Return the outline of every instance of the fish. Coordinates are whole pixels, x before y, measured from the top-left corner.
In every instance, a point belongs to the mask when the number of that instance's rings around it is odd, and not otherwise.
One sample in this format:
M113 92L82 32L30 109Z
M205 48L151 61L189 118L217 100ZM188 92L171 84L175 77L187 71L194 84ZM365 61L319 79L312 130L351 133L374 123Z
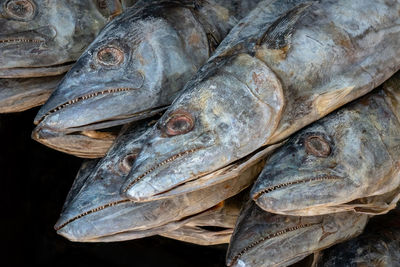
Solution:
M21 1L10 0L8 1L0 1L2 8L0 19L0 92L1 113L18 112L43 104L48 98L62 79L64 73L68 71L75 61L94 38L110 17L112 12L117 13L122 11L122 5L116 5L120 1L103 0L101 5L98 1L91 0L77 1L63 1L25 0ZM130 3L124 3L125 6Z
M323 0L319 1L263 1L233 28L208 61L186 85L182 92L154 126L151 134L136 160L121 190L122 194L137 202L154 200L174 189L224 167L263 147L285 140L292 134L345 104L364 95L381 84L400 68L400 20L399 15L400 5L398 1L340 1Z
M213 212L213 207L225 200L236 195L251 185L264 166L269 150L261 151L245 162L238 162L236 165L203 178L203 183L191 186L187 189L178 190L163 199L141 203L137 203L120 194L120 189L131 167L144 144L149 132L148 122L145 120L140 123L134 123L124 126L119 136L105 157L99 160L89 161L83 164L67 196L59 219L55 226L57 233L72 241L79 242L110 242L134 239L164 233L168 236L205 244L206 240L201 240L201 237L210 236L209 243L226 241L231 230L227 229L221 231L221 236L215 236L209 231L203 231L199 233L197 225L204 225L204 216L202 221L198 219L197 215L207 216L204 212ZM225 221L218 223L218 217L210 216L217 221L215 226L224 226ZM227 218L227 223L232 222L232 218ZM197 218L197 224L191 221ZM215 222L207 221L212 226Z
M54 76L31 78L0 79L0 113L21 112L45 103L45 102L57 86L58 82L62 79L63 75L57 75L59 76Z
M59 75L67 71L105 24L107 19L101 14L95 1L88 0L80 1L76 0L70 1L63 0L55 2L50 2L43 0L10 0L1 2L2 12L0 19L0 78L38 77Z
M373 92L342 108L296 133L270 157L264 169L253 186L251 193L253 199L262 209L274 213L303 216L324 214L328 213L361 208L365 205L360 199L389 193L385 201L380 201L383 205L382 209L375 207L378 213L389 210L385 203L391 203L390 208L395 207L400 184L400 71Z
M206 61L222 39L237 22L235 15L228 9L211 0L206 1L190 0L181 1L173 0L157 0L153 1L139 1L107 24L101 32L82 55L38 113L34 121L37 126L32 133L32 139L66 153L64 146L68 141L61 140L70 134L87 139L78 133L84 131L103 130L118 125L147 118L166 109L180 92L184 84ZM55 139L49 142L46 138L59 135L59 145ZM79 154L88 154L91 148L87 148L85 152ZM260 0L252 0L248 3L256 3Z
M226 258L226 262L227 266L238 266L242 267L249 266L253 267L266 266L287 266L301 260L307 256L315 252L352 238L362 233L363 230L369 219L369 215L360 213L350 212L344 212L315 216L291 216L275 214L264 211L259 207L250 199L244 206L240 214L233 234L229 246Z
M397 209L383 216L378 216L371 219L363 233L357 237L346 242L338 244L328 249L322 251L318 256L313 266L315 267L342 266L397 266L400 261L400 210L398 206Z

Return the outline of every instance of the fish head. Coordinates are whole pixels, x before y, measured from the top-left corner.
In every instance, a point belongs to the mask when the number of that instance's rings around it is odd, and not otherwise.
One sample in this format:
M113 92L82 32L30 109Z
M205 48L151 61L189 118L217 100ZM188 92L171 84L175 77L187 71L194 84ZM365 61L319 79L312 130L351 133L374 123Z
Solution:
M253 201L249 201L243 208L236 224L235 229L230 242L226 259L227 266L287 266L294 263L315 252L339 242L349 239L361 233L367 222L368 216L364 214L359 214L352 212L346 212L317 216L289 216L270 213L266 212L256 205Z
M329 207L335 206L352 201L356 199L369 196L378 190L380 184L385 184L389 181L380 172L379 168L386 165L388 174L392 168L390 156L385 146L380 140L380 135L374 123L377 119L365 115L359 105L340 110L304 129L290 138L288 142L273 154L251 190L252 197L258 205L267 211L283 214L297 214L296 211L301 211L303 215L313 215L329 213ZM364 108L373 107L372 102ZM382 183L377 177L383 177Z
M96 39L81 56L37 115L34 122L39 125L36 132L45 131L68 133L80 130L89 130L105 128L149 117L158 112L170 104L185 82L196 69L194 61L203 60L208 56L208 52L200 56L201 52L195 52L196 48L201 51L206 44L202 40L201 29L198 37L198 45L189 46L181 37L187 35L186 31L197 30L198 26L185 11L172 13L177 15L176 21L182 19L180 27L174 26L170 20L157 15L156 11L152 12L151 5L141 8L133 6L106 25ZM198 55L200 59L193 59L192 54Z
M153 132L140 153L122 189L122 193L126 193L128 197L138 201L145 201L156 198L172 189L226 166L254 151L262 145L274 129L275 121L279 116L278 112L260 100L249 88L253 85L250 80L254 77L254 72L267 70L261 68L262 64L254 61L252 57L244 55L233 60L243 64L253 65L253 72L241 72L234 67L237 62L226 62L225 66L215 66L215 72L201 78L202 73L188 83L186 88L153 128ZM279 93L270 88L270 98L279 99ZM277 109L281 109L282 103L276 100L280 104L276 104Z
M98 162L83 166L76 179L68 195L60 218L56 224L55 228L59 234L72 241L85 242L103 242L127 240L157 234L161 231L173 230L200 213L207 210L228 198L238 193L250 184L246 176L240 177L234 176L218 185L213 185L194 191L164 199L142 203L137 203L120 194L120 189L149 133L147 130L148 126L144 122L141 126L136 124L125 128L105 157Z
M66 71L66 66L70 66L79 56L105 23L106 19L100 13L95 2L90 0L80 1L76 0L72 1L18 0L1 0L0 5L0 54L0 77L4 78L44 76L59 74Z
M150 216L151 210L150 206L137 205L128 199L120 196L119 190L124 179L137 155L143 141L143 136L145 136L146 123L128 126L107 155L103 159L88 161L84 163L79 171L65 202L59 219L55 226L57 233L72 241L87 242L99 242L105 237L116 235L115 240L119 240L117 233L128 231L141 223L145 224L146 220L146 216ZM136 217L136 221L131 218Z

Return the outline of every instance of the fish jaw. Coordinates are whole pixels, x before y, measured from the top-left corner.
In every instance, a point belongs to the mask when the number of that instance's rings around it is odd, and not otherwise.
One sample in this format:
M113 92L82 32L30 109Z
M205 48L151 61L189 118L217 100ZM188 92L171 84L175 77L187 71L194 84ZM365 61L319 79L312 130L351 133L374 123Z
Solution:
M218 67L214 75L201 81L197 80L188 83L189 88L185 88L185 93L178 98L153 129L153 134L140 154L121 191L136 201L146 201L159 194L219 169L251 153L263 145L276 127L283 105L280 84L274 83L276 77L264 65L256 59L247 55L241 55ZM173 130L175 121L183 123L190 128L187 132L178 134ZM251 67L252 71L244 73L239 66ZM275 103L267 103L263 101L267 95L269 99L274 99ZM261 90L261 86L264 91L259 94L252 90L256 87ZM271 81L263 83L263 79Z
M111 146L117 135L117 133L113 131L107 132L85 131L77 132L70 134L66 134L41 128L35 128L32 133L32 139L44 145L56 150L79 157L86 158L91 158L91 159L103 157Z
M326 207L338 205L346 202L346 198L349 198L349 192L357 191L359 188L348 179L339 175L330 173L314 173L310 172L308 175L300 176L291 174L289 181L283 177L278 177L271 182L279 181L279 183L272 186L263 187L259 191L255 189L259 184L255 185L252 191L252 197L258 206L267 211L280 214L296 214L299 210L303 210L302 215L307 216L326 214L330 212L329 208L323 209ZM269 179L267 178L262 174L259 179Z
M158 106L157 100L153 99L147 98L144 91L140 91L134 87L121 87L102 90L87 96L79 97L64 104L58 108L51 110L43 116L37 116L35 123L38 129L47 129L67 134L73 132L79 131L103 129L128 123L151 117L165 110L166 106ZM131 106L130 103L138 98L142 98L143 100L140 105ZM147 106L152 106L153 108L145 110Z
M4 12L8 14L0 19L0 23L2 27L0 31L0 77L5 78L28 77L39 77L46 76L46 73L50 75L57 75L68 70L64 65L67 65L73 61L75 61L105 23L106 19L100 14L93 2L89 1L58 1L57 4L41 0L35 1L26 0L25 3L25 11L24 18L19 18L13 17L12 5L19 5L14 1L9 1L4 7ZM85 29L84 32L76 29ZM88 11L83 14L83 10Z
M231 239L226 262L228 266L286 266L296 262L314 252L355 236L361 233L365 226L368 219L367 215L350 212L345 212L328 215L306 217L308 216L286 216L274 214L266 212L250 201L241 212Z
M127 12L110 22L67 74L63 81L37 115L35 119L35 123L43 122L45 127L64 132L71 128L78 128L106 121L113 121L114 125L126 123L124 119L137 120L152 116L154 109L158 111L172 102L178 92L200 64L204 62L209 54L206 46L202 47L202 35L198 35L200 46L187 48L182 41L183 36L166 19L156 18L138 19L135 12L141 13L132 7ZM191 29L198 27L191 24L187 27ZM193 58L192 52L197 55L197 59ZM104 125L97 125L98 129Z
M0 79L0 113L19 112L29 109L33 107L38 106L44 103L55 89L58 83L62 79L62 75L58 76L35 78L13 79Z

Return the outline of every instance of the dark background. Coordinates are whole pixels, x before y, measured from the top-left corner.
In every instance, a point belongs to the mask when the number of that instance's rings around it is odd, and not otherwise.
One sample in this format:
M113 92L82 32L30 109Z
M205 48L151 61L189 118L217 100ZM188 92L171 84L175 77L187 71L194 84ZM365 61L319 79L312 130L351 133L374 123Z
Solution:
M33 265L76 266L101 265L108 264L112 266L118 265L145 266L225 266L224 262L227 245L223 245L206 247L194 245L157 236L124 242L110 243L73 243L56 234L53 226L57 220L67 193L83 160L50 149L32 140L30 136L34 127L32 123L38 108L21 113L7 114L0 114L0 140L1 147L0 160L1 202L0 206L1 222L0 226L2 247L0 265L5 266Z

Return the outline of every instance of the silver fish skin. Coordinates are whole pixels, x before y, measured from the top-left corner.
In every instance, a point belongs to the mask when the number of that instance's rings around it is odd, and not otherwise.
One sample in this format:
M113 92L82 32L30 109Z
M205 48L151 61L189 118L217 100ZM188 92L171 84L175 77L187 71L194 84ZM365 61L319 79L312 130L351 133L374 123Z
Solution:
M253 187L251 193L252 197L260 207L269 212L290 215L315 215L341 211L361 207L365 204L356 200L362 198L381 195L393 191L400 193L400 157L400 73L396 73L391 79L384 83L383 87L344 107L296 133L278 150L271 157ZM391 199L396 199L395 194L386 200L389 204Z
M320 267L347 266L398 266L400 259L400 209L398 208L388 214L383 216L378 216L371 219L368 224L363 233L357 237L351 240L334 246L321 252L313 267Z
M95 40L82 55L60 84L49 100L38 113L35 119L36 128L33 137L45 144L46 134L42 133L52 131L56 134L65 134L78 131L100 129L123 124L148 117L165 109L175 98L186 82L206 61L222 39L237 22L235 16L227 9L217 4L212 0L205 1L187 0L183 1L171 0L154 0L152 1L140 1L107 24Z
M55 226L57 233L72 241L83 242L109 242L133 239L173 231L189 222L196 216L249 187L254 179L260 172L265 163L265 153L261 152L255 156L255 160L249 160L253 164L247 168L240 166L232 166L217 174L222 178L215 183L210 182L214 177L204 177L205 183L201 186L195 186L196 190L181 192L165 199L143 203L137 203L125 197L120 195L120 189L124 180L144 142L147 137L148 121L144 121L126 127L116 141L106 156L98 162L93 161L83 165L66 199L60 218ZM200 240L201 236L194 231L195 224L189 224L190 229L193 235L185 239L200 242L206 242ZM222 232L225 236L222 240L217 238L209 242L225 242L228 233ZM169 234L178 237L177 232ZM201 220L196 223L201 225ZM208 234L203 231L203 236Z
M369 216L365 214L359 214L352 212L345 212L316 216L289 216L274 214L266 212L260 208L252 201L248 201L241 212L234 230L227 253L226 262L228 266L246 267L287 266L299 261L314 252L344 241L361 234L368 220Z
M55 1L35 0L1 0L0 5L0 78L40 77L58 75L67 71L97 34L106 22L106 18L101 13L96 1L90 0Z
M293 133L347 103L365 94L382 83L400 68L400 20L399 16L400 6L398 1L323 1L267 1L260 4L230 32L207 63L186 85L182 93L153 128L151 135L136 161L121 192L136 201L147 201L157 198L179 186L223 167L245 156L264 145L273 144L288 137Z

